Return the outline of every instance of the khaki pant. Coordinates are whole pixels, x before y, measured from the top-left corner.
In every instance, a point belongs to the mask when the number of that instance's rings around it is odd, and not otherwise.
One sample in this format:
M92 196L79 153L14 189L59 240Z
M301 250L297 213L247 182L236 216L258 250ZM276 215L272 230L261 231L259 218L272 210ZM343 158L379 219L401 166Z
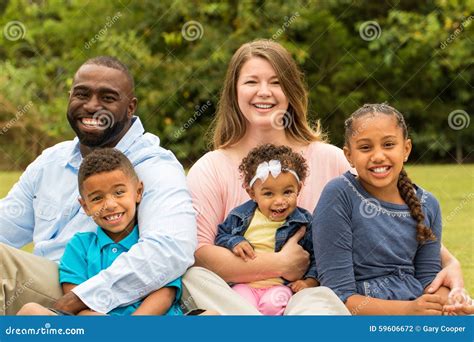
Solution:
M191 267L183 277L183 293L182 304L189 309L201 308L216 311L223 315L260 315L259 311L236 292L230 288L226 282L214 273L202 267ZM350 315L349 311L340 299L328 287L318 287L305 289L295 294L290 300L283 315Z
M0 243L0 277L1 281L0 298L0 315L15 315L22 306L29 302L35 302L43 305L47 307L51 307L57 299L62 296L62 290L59 283L58 266L56 263L49 260Z

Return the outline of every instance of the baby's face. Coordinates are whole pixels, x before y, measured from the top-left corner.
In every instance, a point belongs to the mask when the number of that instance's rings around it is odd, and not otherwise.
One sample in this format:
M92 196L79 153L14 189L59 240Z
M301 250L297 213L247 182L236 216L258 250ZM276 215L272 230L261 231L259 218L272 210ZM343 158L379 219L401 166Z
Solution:
M300 185L293 174L286 172L282 172L276 179L270 174L263 184L259 178L254 184L249 193L252 199L256 201L261 212L268 218L273 221L284 221L295 209L297 205L297 197L300 189Z

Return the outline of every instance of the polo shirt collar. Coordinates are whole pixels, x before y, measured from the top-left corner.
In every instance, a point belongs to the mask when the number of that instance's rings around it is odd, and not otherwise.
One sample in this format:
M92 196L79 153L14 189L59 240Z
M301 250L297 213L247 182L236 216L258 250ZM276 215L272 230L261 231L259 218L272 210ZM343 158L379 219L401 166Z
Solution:
M144 128L139 117L134 115L132 118L132 125L126 133L115 147L117 149L126 154L126 152L139 137L143 135L144 132ZM73 141L73 148L71 152L70 156L68 160L66 160L65 166L69 166L74 169L78 170L82 161L82 156L80 152L80 145L79 140L76 136Z
M125 249L129 250L138 240L139 236L138 227L138 225L135 225L131 233L128 235L123 239L118 242L114 242L106 233L101 227L97 227L97 238L100 249L101 249L110 244L118 244L122 245Z

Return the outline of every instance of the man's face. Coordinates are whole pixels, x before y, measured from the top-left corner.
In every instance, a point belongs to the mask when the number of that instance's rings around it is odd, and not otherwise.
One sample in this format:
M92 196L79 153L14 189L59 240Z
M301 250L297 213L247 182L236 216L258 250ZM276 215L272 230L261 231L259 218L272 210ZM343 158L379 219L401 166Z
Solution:
M89 64L81 67L76 73L70 94L67 112L68 121L82 144L88 147L114 147L127 131L136 108L137 101L132 92L132 86L125 73L119 70L103 66Z

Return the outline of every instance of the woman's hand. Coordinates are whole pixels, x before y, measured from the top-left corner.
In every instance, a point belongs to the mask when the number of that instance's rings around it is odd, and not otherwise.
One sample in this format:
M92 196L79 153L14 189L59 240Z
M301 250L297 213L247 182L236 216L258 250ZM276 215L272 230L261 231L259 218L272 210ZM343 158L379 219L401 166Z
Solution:
M450 315L454 316L461 315L474 315L474 305L470 304L465 304L461 305L457 304L452 304L454 305L444 305L443 309L446 315Z
M303 226L287 241L281 250L276 254L279 256L282 273L281 273L283 278L289 281L294 281L302 279L307 270L310 262L309 257L310 257L309 253L305 249L297 243L304 237L306 228L307 227Z
M463 288L464 284L461 267L460 263L455 259L445 266L437 275L426 291L428 293L433 293L437 291L442 285L450 289L457 288Z

